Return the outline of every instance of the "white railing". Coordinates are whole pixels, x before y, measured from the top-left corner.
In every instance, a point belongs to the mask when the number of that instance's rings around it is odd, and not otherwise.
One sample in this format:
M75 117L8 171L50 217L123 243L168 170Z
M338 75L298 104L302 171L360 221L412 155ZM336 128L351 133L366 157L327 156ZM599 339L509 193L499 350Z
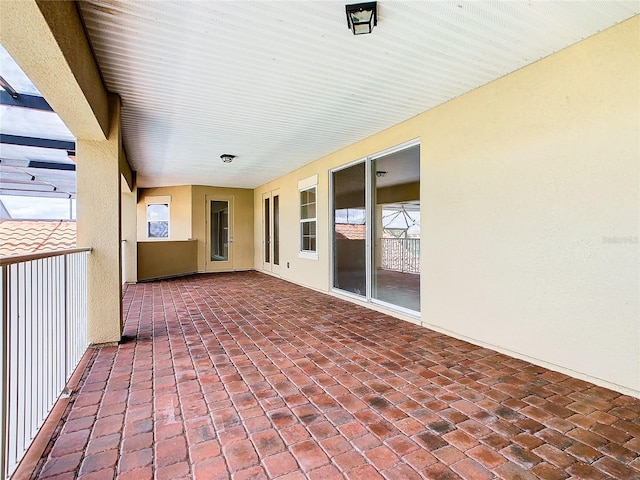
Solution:
M381 238L382 248L382 269L391 270L407 273L420 273L420 238Z
M87 256L92 249L84 248L65 251L0 258L1 275L0 279L2 327L1 335L0 368L2 379L0 402L1 423L0 440L0 478L9 478L14 471L57 400L64 391L66 384L88 346L86 314L87 298Z

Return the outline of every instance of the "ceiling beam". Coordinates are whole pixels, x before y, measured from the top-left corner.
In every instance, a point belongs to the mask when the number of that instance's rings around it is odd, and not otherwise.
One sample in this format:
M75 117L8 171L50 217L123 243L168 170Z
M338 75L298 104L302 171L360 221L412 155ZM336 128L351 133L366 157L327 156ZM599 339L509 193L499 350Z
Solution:
M75 151L75 142L69 141L51 139L47 139L4 134L0 134L0 143L23 146L34 147L57 149L69 151Z
M0 187L0 195L17 196L24 196L39 197L75 199L77 194L71 192L61 191L50 191L34 190L30 190L19 188L5 188L4 185Z
M57 163L53 162L35 161L31 160L33 161L29 161L28 168L33 168L55 170L72 171L76 171L76 164Z
M18 107L33 109L43 111L53 111L52 107L48 103L43 97L32 95L22 94L18 94L17 97L13 97L8 91L2 90L0 92L0 104L3 105Z
M45 169L53 170L72 171L76 170L76 163L64 163L59 161L19 159L0 157L0 170L3 167L18 167L22 168Z
M110 125L107 91L103 83L76 6L76 2L67 0L52 2L34 0L2 1L2 27L0 31L0 42L22 69L76 138L103 141L108 137Z

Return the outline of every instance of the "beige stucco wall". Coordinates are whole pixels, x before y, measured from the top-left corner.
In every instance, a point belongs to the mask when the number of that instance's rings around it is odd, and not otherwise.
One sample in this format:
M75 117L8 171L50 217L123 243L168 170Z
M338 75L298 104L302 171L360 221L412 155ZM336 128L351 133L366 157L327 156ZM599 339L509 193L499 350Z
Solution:
M169 240L175 241L182 240L187 240L192 238L191 212L192 192L192 186L172 186L174 187L138 188L137 219L137 229L138 241L148 241L146 227L146 201L152 197L170 197L170 211ZM149 240L152 241L165 241L163 240Z
M254 244L262 245L262 194L279 188L281 201L281 277L325 292L330 289L329 170L415 138L421 138L422 271L420 323L603 385L640 396L639 218L640 100L640 17L634 18L421 115L325 157L255 190ZM298 258L299 224L297 181L318 174L318 261ZM262 251L256 247L254 265L262 268Z
M206 208L206 195L214 195L222 197L232 197L234 206L233 223L232 270L247 270L253 268L254 245L253 241L254 235L254 230L253 218L254 214L253 203L253 190L204 186L193 186L192 208L193 228L192 235L198 242L198 271L203 272L207 270L205 262L207 258L206 249L206 228L205 224Z
M194 273L197 273L197 242L194 240L187 240L183 241L163 241L137 242L137 271L138 281L142 281L165 278Z
M205 224L206 208L205 198L208 194L226 198L232 198L234 206L233 227L233 249L231 270L243 270L252 269L254 252L253 239L253 190L216 187L208 186L175 186L138 189L137 218L138 242L147 241L146 228L146 201L151 197L170 197L170 216L169 241L179 241L192 239L197 241L197 272L207 272L206 257L206 228ZM165 240L150 240L154 242L161 242Z

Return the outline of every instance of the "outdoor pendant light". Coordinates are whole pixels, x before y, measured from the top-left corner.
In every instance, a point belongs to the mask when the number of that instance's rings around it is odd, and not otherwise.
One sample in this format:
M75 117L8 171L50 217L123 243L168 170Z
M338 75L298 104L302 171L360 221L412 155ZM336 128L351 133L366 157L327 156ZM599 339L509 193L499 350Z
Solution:
M348 26L352 31L354 35L367 34L372 32L374 26L377 25L377 2L369 2L357 4L346 5L346 13L348 22Z

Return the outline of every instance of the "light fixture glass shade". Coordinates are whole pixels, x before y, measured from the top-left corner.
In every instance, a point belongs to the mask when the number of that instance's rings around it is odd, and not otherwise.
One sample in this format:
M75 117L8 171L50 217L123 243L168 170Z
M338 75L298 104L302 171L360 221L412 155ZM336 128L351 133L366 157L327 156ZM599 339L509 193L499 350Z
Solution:
M352 31L354 35L367 34L372 32L374 26L377 25L377 2L370 2L364 3L350 5L346 5L346 11L348 23L348 26Z

